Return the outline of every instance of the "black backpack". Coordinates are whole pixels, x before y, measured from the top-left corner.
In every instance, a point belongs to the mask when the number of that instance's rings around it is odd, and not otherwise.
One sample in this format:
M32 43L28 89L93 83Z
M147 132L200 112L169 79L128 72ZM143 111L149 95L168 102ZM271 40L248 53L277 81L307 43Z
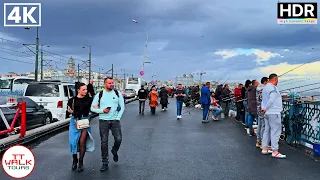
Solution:
M103 91L101 91L99 92L98 107L100 107L100 102L103 95ZM90 118L94 118L99 116L99 114L92 112L92 116L91 114ZM119 99L119 92L118 91L114 89L115 93ZM121 107L118 103L117 111L120 111L121 109Z
M99 94L98 105L100 108L100 101L103 95L103 91L100 91ZM119 92L118 91L114 89L115 93L119 99ZM120 111L120 110L119 109L119 111Z

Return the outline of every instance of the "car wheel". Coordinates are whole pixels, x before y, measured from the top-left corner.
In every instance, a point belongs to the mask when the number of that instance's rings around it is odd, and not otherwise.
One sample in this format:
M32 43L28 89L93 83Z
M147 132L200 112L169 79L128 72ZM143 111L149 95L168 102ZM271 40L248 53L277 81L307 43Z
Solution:
M44 125L50 124L52 121L52 120L51 116L47 115L44 120Z

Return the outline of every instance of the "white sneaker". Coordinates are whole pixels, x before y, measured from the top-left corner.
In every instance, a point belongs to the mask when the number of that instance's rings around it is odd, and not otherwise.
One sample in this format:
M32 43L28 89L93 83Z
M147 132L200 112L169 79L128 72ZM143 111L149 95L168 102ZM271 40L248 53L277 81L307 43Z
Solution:
M286 155L282 154L279 152L277 153L272 153L272 157L277 158L283 159L286 158Z
M262 150L261 153L265 155L268 154L272 154L273 151L268 149L269 150Z
M162 111L165 111L165 109L162 109Z
M179 118L182 119L182 116L180 114Z

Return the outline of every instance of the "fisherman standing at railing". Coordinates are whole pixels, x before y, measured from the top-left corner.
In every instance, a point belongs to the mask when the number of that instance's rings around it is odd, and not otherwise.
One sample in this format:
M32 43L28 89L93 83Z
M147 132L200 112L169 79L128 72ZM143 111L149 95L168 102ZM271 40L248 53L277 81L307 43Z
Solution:
M226 83L221 93L222 99L221 105L223 110L224 117L227 117L230 109L231 97L231 91L229 89L229 85L227 84Z
M255 119L256 119L258 114L257 111L257 102L256 93L256 89L259 84L260 83L256 80L254 80L253 79L252 84L253 85L248 88L247 99L248 117L247 123L249 130L249 134L250 136L254 136L255 134L253 128L253 123Z
M278 80L278 76L275 74L270 74L268 83L264 88L262 94L262 108L261 112L266 115L265 116L265 130L263 135L262 144L263 147L262 154L271 154L272 152L272 157L279 158L286 158L286 155L281 154L278 150L279 148L279 144L278 144L282 129L281 117L281 113L283 109L282 98L278 88L277 89ZM271 141L272 151L268 149L268 145L271 138Z
M263 77L261 80L261 85L257 87L256 95L257 101L257 108L258 116L257 121L258 119L257 133L256 131L257 138L256 147L258 148L262 148L262 141L263 135L265 128L264 114L261 113L261 109L262 95L263 88L265 87L268 82L268 78L267 77Z
M236 120L237 122L241 122L241 120L244 121L244 118L242 118L242 114L243 104L241 92L243 86L244 85L240 83L237 88L234 89L234 99L236 106L237 113L236 114Z
M242 95L243 103L245 111L245 123L242 125L246 126L247 129L248 127L248 122L247 124L248 117L247 102L247 94L249 86L253 85L250 83L253 83L249 80L246 80L245 85L242 89L242 93L241 93Z

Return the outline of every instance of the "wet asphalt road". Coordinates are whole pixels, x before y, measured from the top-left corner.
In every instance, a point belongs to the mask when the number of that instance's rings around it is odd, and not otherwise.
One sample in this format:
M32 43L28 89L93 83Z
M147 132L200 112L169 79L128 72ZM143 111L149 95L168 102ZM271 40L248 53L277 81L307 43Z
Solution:
M259 150L255 146L255 137L250 137L245 134L244 128L233 120L227 119L206 124L201 124L201 110L197 109L183 115L183 120L176 121L175 108L175 103L172 99L167 112L160 112L158 107L156 115L152 116L147 107L145 116L137 115L138 103L134 102L126 105L126 111L122 120L123 141L119 153L119 163L113 162L111 152L110 157L109 171L100 173L99 169L101 165L100 152L100 141L97 122L92 124L93 135L96 141L96 151L92 153L87 153L84 160L85 171L80 173L71 171L72 158L69 151L68 132L66 131L56 135L41 143L32 149L36 157L36 167L32 174L26 179L35 180L98 180L102 179L117 180L187 180L234 179L257 180L302 179L315 180L320 178L320 163L283 145L280 150L287 155L288 159L275 159L270 156L261 155ZM8 180L1 168L1 180ZM109 144L114 142L110 132Z

